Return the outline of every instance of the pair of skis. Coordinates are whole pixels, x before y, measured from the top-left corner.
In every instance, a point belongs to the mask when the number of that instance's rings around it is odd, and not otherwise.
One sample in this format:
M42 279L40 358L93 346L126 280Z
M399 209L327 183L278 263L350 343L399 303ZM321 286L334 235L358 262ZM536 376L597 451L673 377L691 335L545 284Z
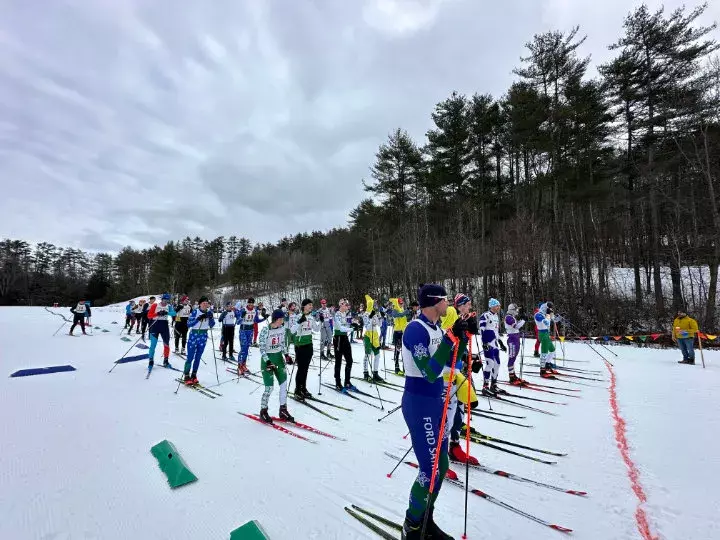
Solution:
M563 533L569 533L573 530L560 525L554 524L546 520L524 511L476 488L468 488L469 493L480 497L490 502L529 519L535 522ZM465 483L460 480L445 477L445 481L455 485L463 489L466 489ZM409 461L404 461L404 463L416 469L420 468L415 462ZM397 460L400 459L387 453L385 454ZM498 476L504 476L502 473Z
M280 424L284 424L305 430L318 435L337 440L345 441L345 439L320 430L309 425L295 421L293 422L276 417L272 417L273 424L266 423L257 415L240 412L237 413L283 433L287 434L310 443L316 444L316 441L315 441L288 429Z
M197 384L187 385L183 379L177 377L176 382L182 383L181 385L194 390L210 398L214 399L223 395L213 390L198 383Z

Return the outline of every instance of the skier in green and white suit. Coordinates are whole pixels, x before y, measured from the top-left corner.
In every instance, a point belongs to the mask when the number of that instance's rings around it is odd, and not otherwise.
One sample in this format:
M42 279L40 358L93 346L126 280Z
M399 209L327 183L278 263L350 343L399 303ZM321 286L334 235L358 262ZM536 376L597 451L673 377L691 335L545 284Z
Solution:
M272 424L272 419L268 413L268 402L274 386L274 379L277 378L280 390L279 400L280 404L279 411L279 417L284 420L294 422L294 419L287 410L287 376L285 368L285 356L287 352L286 340L285 315L282 310L277 309L272 312L271 323L263 328L259 337L259 348L261 355L261 369L265 388L261 400L260 420Z

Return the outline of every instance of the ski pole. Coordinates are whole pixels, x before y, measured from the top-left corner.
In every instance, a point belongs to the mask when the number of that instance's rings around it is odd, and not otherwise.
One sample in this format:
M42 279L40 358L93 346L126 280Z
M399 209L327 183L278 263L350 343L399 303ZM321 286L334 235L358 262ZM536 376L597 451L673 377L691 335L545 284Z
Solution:
M523 331L522 333L521 356L520 365L520 379L522 380L523 369L524 359L524 355L525 335Z
M472 341L468 333L468 360L467 379L470 383L467 390L466 413L467 413L466 426L466 456L469 456L466 460L465 496L464 523L464 531L462 536L463 540L467 538L468 499L469 471L470 442L471 426L471 408L470 408L472 381L472 364L473 360L472 355Z
M214 344L214 335L212 332L212 328L210 333L211 337L212 347L214 360L216 373L216 378L218 385L219 383L219 378L217 366L217 357Z
M424 517L421 532L421 537L425 539L429 515L432 508L432 496L434 492L436 479L438 470L442 445L445 438L445 428L447 416L447 411L449 404L451 395L449 391L446 394L438 435L438 441L435 454L433 461L433 467L431 475L428 497L428 503ZM454 348L449 378L449 382L454 380L455 367L457 359L457 355L460 344L460 338L452 336L450 331L448 334L454 338Z
M698 337L698 341L700 352L703 369L705 369L705 364L703 351L702 344L702 338L703 334L702 333L698 331L697 333Z
M389 472L386 476L389 478L393 477L392 476L392 475L399 466L399 465L403 463L404 459L405 459L413 448L412 444L403 456L397 463L390 473Z
M115 362L113 367L110 369L108 373L110 373L119 365L119 361L123 359L135 346L138 342L139 342L140 338L137 338L136 340L127 351L123 354L119 360Z
M399 405L390 411L384 416L383 417L378 419L378 423L379 422L383 420L402 408L402 404Z
M585 335L589 337L591 335L588 333L584 331L586 330L583 329L571 322L566 319L564 319L569 325L578 330ZM601 346L607 350L612 354L617 357L618 357L618 355L603 343L600 343L600 347Z
M64 321L63 322L59 328L57 329L53 335L54 337L67 323L68 322Z

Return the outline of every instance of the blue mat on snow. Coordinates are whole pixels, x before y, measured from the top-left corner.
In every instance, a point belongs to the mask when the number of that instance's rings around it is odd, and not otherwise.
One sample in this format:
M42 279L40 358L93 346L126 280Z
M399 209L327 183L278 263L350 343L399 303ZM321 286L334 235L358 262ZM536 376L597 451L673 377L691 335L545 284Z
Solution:
M149 358L149 354L142 354L144 355L131 356L127 356L116 361L115 363L120 364L138 361Z
M10 377L20 377L54 373L72 371L76 370L73 366L69 365L62 365L58 366L52 366L41 368L33 368L20 370L15 372L10 375Z
M143 349L149 349L149 346L141 343L136 345L136 348Z

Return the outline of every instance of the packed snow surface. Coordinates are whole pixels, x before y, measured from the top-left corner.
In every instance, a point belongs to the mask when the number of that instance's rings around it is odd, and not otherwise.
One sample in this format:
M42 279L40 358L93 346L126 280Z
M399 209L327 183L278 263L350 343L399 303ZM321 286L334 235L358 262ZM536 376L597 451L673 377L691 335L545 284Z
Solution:
M271 539L360 539L377 537L342 509L354 503L399 522L403 519L415 470L403 464L388 478L394 464L383 452L402 455L409 444L401 411L377 421L400 401L401 393L380 387L385 412L323 387L322 399L354 409L349 412L318 404L341 421L332 420L289 399L288 405L297 420L348 440L334 440L295 429L318 444L304 442L241 416L238 411L258 414L262 389L249 379L236 382L217 356L221 398L212 399L175 383L177 372L159 368L161 346L156 354L156 367L146 381L146 361L121 364L107 373L125 352L134 356L145 351L119 339L125 315L115 309L93 308L93 336L68 337L67 326L52 336L62 320L42 308L1 308L0 319L2 333L0 399L3 431L0 463L0 539L40 539L221 539L250 519L259 520ZM574 391L578 398L506 387L512 393L564 403L559 405L519 400L557 414L550 416L493 401L493 410L526 418L511 420L533 426L532 430L475 416L473 426L488 435L569 455L559 458L511 447L507 448L559 462L552 467L472 443L472 453L485 465L570 489L588 491L584 498L471 470L469 485L552 523L572 528L576 540L641 539L636 516L639 507L645 511L651 533L662 539L719 539L717 480L720 476L718 452L720 353L705 352L706 367L678 365L678 351L619 347L597 349L615 365L618 412L625 425L617 426L610 407L609 372L601 358L586 344L565 344L567 367L598 371L600 381L574 380L585 385L526 378ZM469 500L468 538L556 540L564 535L471 494ZM174 444L199 481L172 491L149 448L166 438ZM446 482L439 497L435 514L437 523L457 539L463 532L464 490ZM648 502L640 504L616 440L618 430L626 435L630 458ZM17 378L8 377L18 369L72 364L78 371ZM206 386L217 384L212 343L209 339L198 377ZM525 343L524 373L537 371L532 353L533 340ZM361 377L363 350L360 343L353 344L354 374ZM319 369L311 368L308 380L309 391L317 394ZM259 351L252 347L249 365L253 372L259 368ZM277 415L277 387L270 400L272 414ZM357 380L359 389L375 394L376 388ZM323 381L333 383L331 366L322 373ZM453 463L452 467L464 480L465 468ZM392 351L383 352L389 369L392 365ZM183 360L172 354L172 364L181 368ZM388 373L388 380L402 384L403 379ZM480 409L489 410L488 400L481 400ZM53 310L69 317L67 309ZM213 337L217 349L219 329Z

